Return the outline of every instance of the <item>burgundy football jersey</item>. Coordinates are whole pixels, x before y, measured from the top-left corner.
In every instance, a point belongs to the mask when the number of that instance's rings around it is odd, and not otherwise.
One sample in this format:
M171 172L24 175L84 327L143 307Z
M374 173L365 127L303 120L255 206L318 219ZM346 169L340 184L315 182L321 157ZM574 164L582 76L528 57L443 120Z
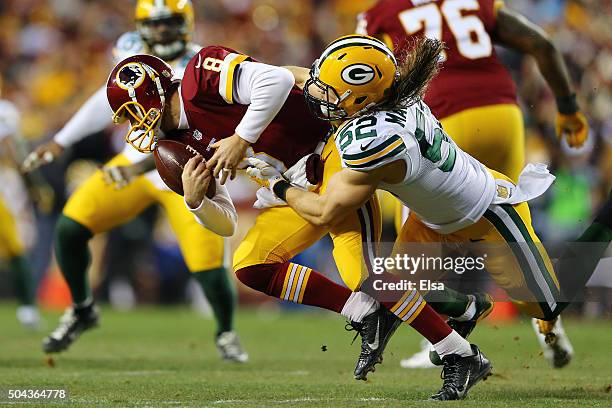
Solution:
M495 0L381 0L369 10L361 15L358 30L373 36L384 36L393 43L395 53L400 56L407 52L411 40L423 35L444 41L446 48L442 69L429 86L425 99L435 116L441 119L465 109L482 106L507 103L516 104L516 88L509 73L499 60L494 49L492 39L496 23Z
M204 47L188 64L181 83L181 95L189 126L193 130L191 143L202 143L206 149L212 139L217 140L231 136L247 110L248 106L233 103L233 82L235 72L240 62L252 59L231 49L218 46ZM308 110L302 91L295 86L281 110L252 147L255 155L282 170L291 167L302 157L313 152L328 131L329 124L313 117Z

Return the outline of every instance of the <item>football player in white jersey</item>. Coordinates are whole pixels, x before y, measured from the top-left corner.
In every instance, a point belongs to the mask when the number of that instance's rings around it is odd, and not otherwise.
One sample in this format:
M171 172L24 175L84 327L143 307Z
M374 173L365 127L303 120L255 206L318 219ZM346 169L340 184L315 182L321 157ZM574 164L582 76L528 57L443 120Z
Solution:
M244 363L249 357L241 346L233 325L236 297L233 283L228 276L224 263L224 239L210 230L203 228L186 207L182 198L168 189L155 170L152 156L140 153L126 144L126 148L80 186L70 197L57 224L56 231L55 252L61 270L70 288L74 305L68 309L56 330L43 341L43 351L58 352L65 350L84 331L98 325L99 318L87 279L87 270L89 262L88 241L96 234L107 231L132 219L151 204L158 203L163 207L176 236L187 266L201 286L212 307L217 322L216 343L222 359ZM179 78L189 61L202 47L191 42L194 20L192 3L188 0L138 0L135 9L137 31L124 33L117 42L113 52L115 63L135 54L151 53L169 62ZM106 98L106 86L102 86L55 136L53 140L41 146L26 158L24 168L29 171L54 160L68 147L85 137L103 130L112 123L113 113Z
M546 252L532 228L527 201L543 193L555 179L544 166L530 165L525 168L516 186L504 175L489 169L457 147L421 99L428 82L437 72L442 43L429 39L420 40L400 66L386 45L373 37L354 35L340 38L330 44L313 66L303 89L312 113L335 124L334 141L342 159L344 169L333 176L325 193L321 195L295 187L262 161L250 159L249 174L314 225L332 225L371 196L379 188L390 192L412 210L397 239L393 252L402 254L402 244L411 242L437 244L441 253L443 244L478 242L489 245L470 249L475 257L484 256L485 267L497 283L531 316L552 322L588 279L593 270L585 271L578 279L575 262L560 263L558 279ZM451 355L442 358L444 385L434 399L454 399L463 397L475 376L482 372L483 360L468 356ZM608 243L612 233L612 205L610 200L598 215L590 232L583 234L593 241ZM471 302L466 302L466 308L459 314L449 316L455 321L453 327L467 336L479 318ZM481 354L474 348L476 358ZM441 305L434 302L436 311Z
M19 157L16 144L20 127L20 117L18 109L10 101L0 99L0 266L2 270L9 270L12 275L13 280L20 305L17 311L17 318L24 327L34 329L38 327L40 319L39 313L35 305L35 284L29 262L26 256L26 249L32 242L34 237L33 222L28 194L18 169L19 165L17 162ZM0 77L0 98L2 89L2 81Z

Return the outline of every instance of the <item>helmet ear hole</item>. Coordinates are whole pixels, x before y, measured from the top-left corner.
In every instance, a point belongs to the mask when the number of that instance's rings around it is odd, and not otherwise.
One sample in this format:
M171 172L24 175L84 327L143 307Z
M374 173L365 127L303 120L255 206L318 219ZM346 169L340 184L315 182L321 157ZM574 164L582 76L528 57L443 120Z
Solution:
M357 98L356 97L355 103L359 105L364 103L368 98L367 96L362 96Z

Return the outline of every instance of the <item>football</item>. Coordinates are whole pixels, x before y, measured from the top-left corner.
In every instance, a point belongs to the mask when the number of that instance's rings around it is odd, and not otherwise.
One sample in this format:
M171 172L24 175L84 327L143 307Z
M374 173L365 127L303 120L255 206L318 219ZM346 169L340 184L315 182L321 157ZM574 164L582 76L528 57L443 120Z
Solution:
M189 160L197 154L201 154L206 160L213 156L210 151L201 152L190 145L174 140L163 139L158 142L154 150L154 156L156 168L160 176L164 182L171 190L180 195L184 195L182 183L182 174L184 167Z

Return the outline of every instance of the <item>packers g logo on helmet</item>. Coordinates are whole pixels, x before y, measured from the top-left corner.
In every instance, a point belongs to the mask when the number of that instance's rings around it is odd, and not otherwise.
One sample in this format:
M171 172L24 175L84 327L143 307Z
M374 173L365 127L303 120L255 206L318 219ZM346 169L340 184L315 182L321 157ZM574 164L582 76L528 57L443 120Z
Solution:
M370 66L365 64L357 63L344 68L341 74L342 79L349 84L354 85L363 85L368 83L372 81L375 77L376 71Z
M328 45L319 59L314 62L310 72L310 79L305 83L304 94L309 107L314 115L324 120L332 121L352 118L381 103L398 77L398 68L396 59L392 52L381 40L365 35L352 35L339 38Z

